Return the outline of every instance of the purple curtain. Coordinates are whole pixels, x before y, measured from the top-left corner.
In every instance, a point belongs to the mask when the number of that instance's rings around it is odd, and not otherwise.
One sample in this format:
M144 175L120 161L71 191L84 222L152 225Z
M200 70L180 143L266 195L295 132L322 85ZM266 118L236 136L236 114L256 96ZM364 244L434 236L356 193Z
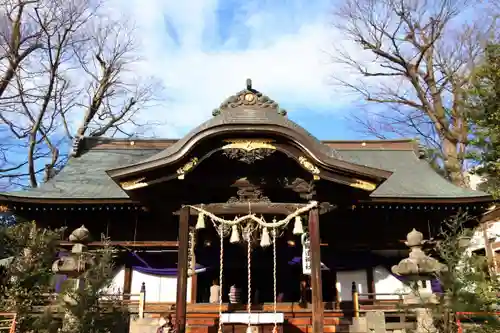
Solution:
M441 284L439 280L440 279L431 279L430 281L431 287L431 291L434 293L442 293L443 291ZM389 268L388 270L391 275L398 279L399 281L404 282L407 280L405 277L396 275L397 274L393 274Z
M139 266L133 266L132 269L139 272L146 274L149 274L163 276L176 276L177 274L177 268L155 268ZM202 266L197 264L195 267L196 270L205 268Z
M294 257L293 259L288 262L288 264L293 266L294 265L298 265L302 264L302 257ZM321 270L329 270L329 269L322 261L321 264Z
M144 273L145 274L149 274L163 276L177 276L177 268L168 267L158 268L151 267L149 263L138 255L138 254L133 252L129 252L139 263L139 265L132 266L132 269L138 272ZM195 266L195 270L200 270L205 268L204 266L197 264Z

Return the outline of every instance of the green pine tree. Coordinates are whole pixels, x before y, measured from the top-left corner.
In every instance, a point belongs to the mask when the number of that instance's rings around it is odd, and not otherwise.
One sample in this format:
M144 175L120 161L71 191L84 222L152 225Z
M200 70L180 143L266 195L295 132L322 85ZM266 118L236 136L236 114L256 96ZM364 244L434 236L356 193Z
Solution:
M47 295L53 294L55 277L52 266L60 249L58 245L62 235L62 230L50 230L37 227L34 222L20 222L22 223L0 225L0 242L2 257L11 259L3 269L0 290L0 312L13 312L17 314L17 332L28 333L93 333L124 332L128 331L128 319L127 308L119 298L111 296L104 297L105 289L112 282L113 264L113 248L107 245L98 251L86 254L93 264L83 275L84 287L78 290L73 289L74 280L69 279L61 293L50 301ZM62 325L65 312L68 313L78 320L72 322L72 327Z
M113 259L114 252L112 247L105 241L105 246L98 253L90 255L93 265L82 275L84 282L83 288L76 290L70 286L63 291L58 299L61 309L76 319L71 325L63 326L60 333L72 333L76 332L83 333L112 333L128 332L128 315L126 307L120 298L110 295L106 295L106 289L112 281L114 268Z
M22 222L17 224L0 226L0 241L4 258L10 258L9 262L3 269L2 284L0 288L0 312L12 312L17 314L17 332L42 332L44 328L41 324L40 317L33 314L46 306L47 299L46 295L52 291L53 274L51 268L57 252L57 245L61 237L61 230L54 231L38 228L34 222Z
M469 98L472 139L472 144L476 148L471 157L478 163L477 174L485 176L487 180L486 184L489 191L498 198L500 195L500 43L491 43L486 49L484 62L475 74Z
M457 333L456 313L461 312L488 313L499 311L500 280L491 274L485 257L471 252L468 246L474 230L470 228L471 219L465 214L458 214L443 223L438 243L435 249L435 254L444 265L445 270L437 275L443 289L443 293L439 303L436 307L434 315L437 320L436 324L439 333ZM464 324L467 328L467 332L487 333L500 332L500 322L497 315L475 315L468 318L464 317Z

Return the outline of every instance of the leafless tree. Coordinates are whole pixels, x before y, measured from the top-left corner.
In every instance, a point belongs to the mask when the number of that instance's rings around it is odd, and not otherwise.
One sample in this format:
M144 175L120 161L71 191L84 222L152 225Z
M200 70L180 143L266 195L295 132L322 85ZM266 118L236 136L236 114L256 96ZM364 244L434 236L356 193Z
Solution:
M137 123L138 111L150 105L162 93L159 85L154 79L144 80L132 70L141 61L130 20L114 20L107 15L104 1L88 0L0 0L0 12L6 13L0 28L0 45L2 53L0 73L0 137L0 182L5 186L22 186L37 187L40 180L40 175L45 172L45 180L51 178L67 159L67 153L61 153L61 149L68 149L70 141L76 137L111 135L131 136L145 130L144 124Z
M335 82L362 96L366 107L352 116L364 132L382 138L394 136L418 137L433 155L434 162L441 167L444 175L456 184L463 186L467 183L463 173L467 150L469 130L464 103L467 97L466 91L475 66L481 59L484 44L496 18L483 11L487 5L480 6L473 1L463 0L347 0L335 13L335 27L351 42L351 48L337 45L334 60L355 71L350 78L334 78Z

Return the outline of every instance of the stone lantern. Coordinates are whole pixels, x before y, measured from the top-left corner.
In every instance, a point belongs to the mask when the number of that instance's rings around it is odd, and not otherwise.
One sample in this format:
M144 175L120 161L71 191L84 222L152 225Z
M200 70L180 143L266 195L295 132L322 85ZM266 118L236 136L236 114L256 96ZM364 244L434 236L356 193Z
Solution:
M87 270L89 266L93 263L91 258L88 254L86 245L90 239L90 235L88 229L82 226L74 230L69 237L69 241L73 244L70 256L60 258L53 263L52 269L54 273L66 275L71 278L75 278L79 276Z
M428 281L434 278L440 273L444 271L445 266L435 259L425 254L422 248L425 243L423 238L423 234L415 229L406 235L408 240L404 243L410 248L410 252L408 258L403 259L396 265L392 267L392 272L396 275L400 276L410 282L413 286L411 293L405 296L404 300L405 304L412 305L415 307L415 311L417 315L417 333L429 333L436 332L433 322L432 310L428 308L438 302L433 292L419 290L420 281Z
M87 244L90 240L90 234L87 228L84 225L74 230L69 237L69 241L73 244L70 255L59 259L54 262L52 268L53 272L57 274L63 274L75 280L74 289L76 291L82 291L85 286L85 282L82 276L94 262L92 256L87 251ZM73 326L73 323L78 320L70 312L66 312L64 316L63 326L70 330ZM77 300L67 294L64 301L71 305L76 305Z

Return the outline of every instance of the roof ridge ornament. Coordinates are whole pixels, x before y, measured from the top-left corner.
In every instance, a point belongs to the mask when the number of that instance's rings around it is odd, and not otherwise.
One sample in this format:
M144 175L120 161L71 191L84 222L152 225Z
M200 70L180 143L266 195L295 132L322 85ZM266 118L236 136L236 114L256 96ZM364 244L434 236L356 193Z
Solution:
M82 135L76 135L73 139L73 141L71 147L70 156L73 157L79 157L81 150L83 142L84 136Z
M287 112L285 109L280 108L279 104L267 96L258 91L252 87L252 81L249 77L246 81L246 89L243 90L228 98L217 108L213 110L212 115L216 116L220 115L222 111L229 109L239 108L237 107L245 106L263 109L270 109L274 110L279 114L286 116Z

